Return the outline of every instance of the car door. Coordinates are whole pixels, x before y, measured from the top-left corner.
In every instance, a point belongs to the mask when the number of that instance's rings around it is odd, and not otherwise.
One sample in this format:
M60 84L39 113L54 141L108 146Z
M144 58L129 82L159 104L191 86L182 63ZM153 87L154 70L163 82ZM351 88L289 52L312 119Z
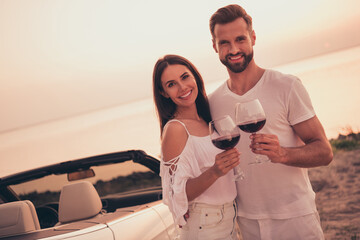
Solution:
M177 227L174 223L174 220L172 215L169 209L165 204L161 203L153 207L154 210L158 213L162 220L167 230L168 234L170 237L170 239L175 239L175 238L178 234Z
M168 232L167 227L164 222L159 213L155 210L153 206L148 205L141 210L134 213L121 219L108 222L110 228L114 232L115 239L138 240L140 239L145 240L159 240L170 239ZM161 201L156 202L162 205ZM161 207L157 209L161 212Z

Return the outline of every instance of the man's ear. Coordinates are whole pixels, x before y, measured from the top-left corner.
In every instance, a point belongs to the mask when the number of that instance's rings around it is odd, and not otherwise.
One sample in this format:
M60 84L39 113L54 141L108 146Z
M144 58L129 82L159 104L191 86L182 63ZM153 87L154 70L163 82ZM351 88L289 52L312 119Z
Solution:
M252 44L254 47L256 40L256 35L254 30L252 30L251 37Z
M216 53L218 53L217 46L216 47L216 42L213 38L212 40L213 48L214 49Z

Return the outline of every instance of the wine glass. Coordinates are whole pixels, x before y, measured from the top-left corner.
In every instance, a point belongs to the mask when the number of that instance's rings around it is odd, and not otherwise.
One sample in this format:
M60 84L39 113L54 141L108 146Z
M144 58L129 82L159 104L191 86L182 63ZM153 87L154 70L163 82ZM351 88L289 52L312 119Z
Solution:
M230 116L227 115L215 120L214 120L209 123L209 127L210 135L212 142L217 148L224 150L228 150L236 146L239 141L240 137L240 132L236 125ZM234 169L234 179L235 181L239 180L244 179L244 174L239 166L235 166Z
M239 128L243 131L248 133L255 134L263 128L266 122L266 118L265 113L261 104L258 99L254 99L254 100L246 102L238 103L236 105L235 113L236 123ZM267 156L255 154L255 162L250 162L250 164L262 163L270 161Z

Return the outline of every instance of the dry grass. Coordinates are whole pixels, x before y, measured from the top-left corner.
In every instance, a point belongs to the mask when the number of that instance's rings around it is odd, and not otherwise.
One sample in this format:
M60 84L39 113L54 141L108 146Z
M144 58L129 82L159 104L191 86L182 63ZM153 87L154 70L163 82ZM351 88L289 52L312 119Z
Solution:
M316 193L316 201L322 224L325 236L325 239L330 240L360 240L360 154L360 149L349 151L337 150L335 154L333 162L328 166L314 168L309 170L309 174L314 190Z

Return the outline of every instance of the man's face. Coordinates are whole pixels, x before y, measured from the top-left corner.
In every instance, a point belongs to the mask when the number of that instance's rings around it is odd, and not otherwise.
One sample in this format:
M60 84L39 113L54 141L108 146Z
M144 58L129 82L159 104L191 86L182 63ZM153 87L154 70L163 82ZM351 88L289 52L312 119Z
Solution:
M235 73L239 73L245 70L253 58L253 46L255 43L256 36L253 30L250 34L247 28L247 25L243 18L238 18L232 22L225 24L216 24L214 31L215 38L213 40L213 47L215 51L219 54L220 61L231 71Z

